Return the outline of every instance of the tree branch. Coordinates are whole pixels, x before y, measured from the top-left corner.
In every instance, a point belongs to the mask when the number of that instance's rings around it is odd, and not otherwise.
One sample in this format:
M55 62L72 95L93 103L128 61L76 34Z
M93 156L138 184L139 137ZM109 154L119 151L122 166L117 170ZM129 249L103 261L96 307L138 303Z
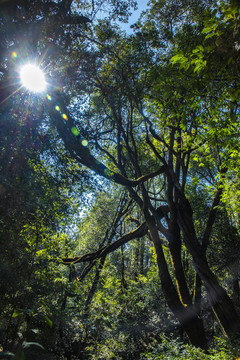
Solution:
M220 185L215 195L211 208L209 213L206 227L204 235L202 241L202 248L204 252L205 253L209 244L209 240L211 235L213 224L214 224L217 212L217 206L219 205L221 198L222 192L223 194L223 189L220 182ZM224 177L227 172L227 168L223 168L220 172L223 177Z
M82 262L92 261L96 259L101 258L111 253L117 249L121 246L133 239L140 238L147 234L148 228L145 222L144 223L134 230L128 233L122 237L111 244L106 246L99 250L92 253L86 254L82 256L78 257L63 258L63 264L66 265L70 265Z
M104 164L99 161L92 155L87 147L82 145L80 135L77 136L72 133L72 129L74 128L75 124L74 120L71 117L65 105L64 101L63 96L60 92L56 92L52 102L49 107L49 112L51 116L52 121L56 127L58 132L71 156L84 165L98 174L109 180L124 186L130 187L134 187L165 172L165 168L166 167L162 166L157 170L149 174L141 176L135 180L131 180L126 177L107 168ZM68 119L66 122L61 115L62 112L66 114ZM61 109L61 113L55 109L55 105L60 105Z
M204 234L202 241L202 248L204 252L205 253L209 244L209 240L211 235L212 229L216 216L217 210L217 206L219 205L222 193L222 188L218 189L213 201L208 217L206 228Z

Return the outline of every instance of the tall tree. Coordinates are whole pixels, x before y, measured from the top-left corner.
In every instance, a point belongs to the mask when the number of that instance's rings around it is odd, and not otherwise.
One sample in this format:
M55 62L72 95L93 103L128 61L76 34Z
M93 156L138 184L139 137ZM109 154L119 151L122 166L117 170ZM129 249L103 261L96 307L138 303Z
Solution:
M93 66L95 71L85 77L85 83L89 83L89 106L85 115L79 112L79 121L76 135L70 133L73 123L69 122L69 135L64 139L66 147L85 165L112 181L126 186L130 195L141 210L146 222L134 232L136 236L143 236L148 228L156 250L159 274L167 303L183 326L191 342L196 345L205 346L205 337L202 324L187 285L181 258L182 240L190 253L197 273L203 282L208 294L209 301L225 333L229 335L239 332L239 318L227 293L222 287L210 268L206 258L206 252L222 191L222 185L227 169L224 165L221 141L214 144L216 136L213 125L214 117L222 121L227 115L225 106L222 101L211 103L211 78L206 87L197 76L193 77L173 68L168 62L171 55L166 52L166 46L162 47L157 36L154 44L147 27L137 32L135 37L124 39L111 28L103 30L98 26L99 51L110 48L106 55L106 60ZM207 217L203 238L197 239L193 216L193 210L186 194L186 186L192 176L189 170L195 160L199 161L200 168L205 165L196 154L206 157L214 175L216 180L211 184L216 191L212 199L212 206ZM196 47L196 42L202 41L201 28L201 17L199 26L190 26L187 18L185 23L173 29L171 42L178 38L187 47L186 35L194 31L199 37L190 45ZM166 239L171 255L177 288L173 284L164 255L160 233ZM82 133L87 137L89 144L88 150L78 141ZM104 164L96 161L93 155L98 150L101 158L105 160ZM134 234L119 239L118 245L132 238ZM57 126L62 135L65 127L58 121ZM113 251L113 247L104 250L104 254ZM158 189L159 197L154 194L153 187ZM73 261L87 261L84 256ZM176 21L177 12L173 11L173 20ZM214 106L214 113L206 110ZM93 258L100 256L99 253L93 253ZM196 67L198 75L200 67Z
M61 50L55 62L56 70L72 61L63 86L65 93L56 89L45 101L44 115L50 116L51 128L56 128L68 154L79 163L112 182L125 186L135 204L144 217L143 223L111 244L91 254L63 260L68 264L94 260L105 256L131 240L148 234L155 247L159 275L167 304L184 328L191 343L197 346L206 347L206 339L202 322L189 289L182 262L182 247L184 243L193 260L193 264L207 291L210 304L225 332L229 335L239 332L240 326L239 319L230 299L211 270L205 256L222 191L222 185L228 169L223 160L224 154L221 136L215 130L216 118L222 125L222 129L229 131L229 122L225 121L233 113L223 100L222 89L218 87L217 92L221 97L215 97L217 77L211 75L211 66L202 78L200 73L206 66L201 43L204 39L201 15L206 6L215 6L212 2L191 3L187 1L173 2L154 1L145 24L137 24L135 35L126 37L119 32L106 21L100 21L94 30L94 38L90 32L79 29L84 21L76 24L71 8L71 2L51 3L51 17L36 16L34 23L43 35L46 18L59 26L53 34L53 43ZM211 198L212 204L206 219L203 237L198 239L192 209L186 190L187 184L192 181L194 173L191 169L197 160L199 167L209 166L214 179L211 183L214 193ZM173 282L165 256L163 245L169 248L176 287ZM38 44L44 53L45 45L34 37L34 45ZM233 78L228 78L224 83L231 90ZM180 63L180 67L172 67L171 60ZM190 65L185 54L186 50L190 51ZM228 59L224 58L222 69L226 68ZM9 96L4 90L3 101ZM70 94L77 95L70 101ZM64 39L63 49L59 42ZM194 18L194 23L190 24L190 18ZM206 183L211 181L205 175ZM72 34L77 36L71 41ZM214 12L208 16L213 17Z

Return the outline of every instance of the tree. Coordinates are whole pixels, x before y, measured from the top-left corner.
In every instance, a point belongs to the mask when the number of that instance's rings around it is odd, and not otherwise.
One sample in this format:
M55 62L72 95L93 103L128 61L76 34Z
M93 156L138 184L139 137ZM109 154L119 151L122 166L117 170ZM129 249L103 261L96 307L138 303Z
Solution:
M1 264L1 345L7 350L20 351L24 340L33 334L29 322L46 330L42 323L46 315L56 316L57 309L61 309L62 299L65 295L67 274L65 268L59 272L59 257L64 257L70 246L64 233L69 222L73 225L73 209L78 207L82 193L91 187L88 175L66 152L57 132L49 123L49 115L45 116L42 105L43 96L27 93L20 84L19 69L25 61L34 61L44 68L47 62L53 77L58 77L58 82L62 81L70 67L64 72L60 71L65 68L67 52L70 58L73 50L71 40L74 33L76 39L77 32L85 31L91 19L79 13L89 4L72 7L73 1L64 1L55 3L50 1L5 1L0 10L0 27L2 36L0 42L1 53L0 58L0 110L1 118L0 122L1 176L0 195L1 199L0 214L1 229L0 234L0 245L3 257ZM122 1L123 7L116 9L115 4L109 4L115 12L116 16L121 13L123 17L127 8ZM51 86L56 88L57 82L52 81ZM41 332L40 338L46 340ZM93 17L96 9L92 9Z
M191 343L197 346L206 347L206 338L198 307L190 292L182 262L183 242L191 256L196 272L206 288L210 304L225 332L229 335L239 332L239 319L230 299L209 266L206 255L214 222L216 218L216 209L219 205L228 168L224 160L228 153L223 145L223 138L215 128L216 118L221 124L221 131L229 132L229 118L236 117L238 107L228 107L222 96L230 91L235 74L224 81L227 92L215 85L217 77L211 76L211 61L209 69L203 54L205 49L201 44L204 39L202 10L209 5L214 9L214 2L204 2L192 5L188 0L166 6L165 2L153 2L145 23L136 25L135 35L126 37L107 21L102 21L93 29L95 38L88 30L81 32L71 13L70 2L59 2L51 12L51 18L56 25L56 15L61 15L61 22L52 42L59 44L60 39L65 39L55 68L72 60L72 75L68 74L63 91L56 89L45 99L43 113L50 129L56 129L67 154L78 163L111 182L125 187L144 220L135 229L102 248L80 257L63 258L67 265L104 258L110 253L130 241L148 234L155 248L159 276L167 303L183 327ZM193 215L193 207L188 197L187 184L196 181L196 167L207 169L202 173L205 183L212 186L208 189L211 201L201 237L197 238L197 225ZM164 247L168 248L171 258L175 286L170 273L170 265L166 258ZM42 19L36 16L34 25L42 27ZM224 57L221 75L226 67L228 59ZM195 23L189 25L189 16L194 17ZM187 50L191 59L190 65L186 54ZM209 58L216 50L211 48ZM173 67L171 62L181 64ZM77 36L70 42L72 34ZM203 77L200 72L206 68ZM35 43L41 44L38 37ZM70 95L75 95L70 102ZM211 18L217 14L213 11Z
M1 338L0 342L4 349L11 350L21 347L22 342L30 335L31 331L27 324L40 313L43 317L36 326L40 326L46 316L52 311L51 304L53 293L58 290L60 299L64 286L56 286L55 280L64 276L59 274L58 257L65 255L67 244L66 237L61 233L66 226L66 219L72 215L73 203L77 204L75 194L81 195L83 184L80 179L85 178L84 188L87 189L88 179L81 170L70 179L71 172L76 172L76 165L67 157L55 131L47 126L41 108L42 103L40 98L34 94L30 95L20 89L18 70L22 63L31 57L37 58L44 43L43 34L46 29L47 17L66 11L59 4L54 7L52 2L7 1L1 4L0 15L1 38L0 43L1 52L0 59L0 115L0 147L1 151L0 160L0 201L0 220L1 224L0 239L0 246L2 255L1 268ZM45 306L42 296L50 291L49 304ZM78 184L74 184L74 178L78 180ZM58 232L59 239L53 236Z
M86 120L91 115L93 126L97 131L87 129L83 127L84 116L79 112L78 134L88 134L89 145L95 143L96 148L106 159L104 164L95 161L89 150L78 144L78 139L71 135L65 140L65 144L81 162L106 178L126 186L131 196L144 214L145 222L132 235L143 236L149 230L157 256L159 273L167 303L183 326L191 342L196 345L205 346L204 332L186 283L181 257L182 239L192 257L195 268L207 291L210 304L225 332L229 335L239 331L239 320L232 303L226 292L220 285L216 277L210 269L205 255L222 192L221 185L227 170L223 164L220 144L214 147L213 139L216 135L213 125L213 112L205 113L204 109L210 107L210 81L207 89L197 78L190 79L177 69L170 67L167 63L169 56L159 50L154 52L146 34L140 33L135 38L121 39L119 35L108 32L103 46L99 44L99 52L110 46L115 50L108 52L106 60L101 62L100 66L94 65L95 73L91 72L89 109L85 114ZM208 157L209 166L214 168L219 180L212 184L215 190L202 239L197 238L194 224L192 207L186 196L186 183L191 180L190 166L197 153ZM164 256L159 231L167 241L172 260L177 288L174 287ZM214 103L214 116L222 120L226 115L226 109L221 101ZM71 259L76 262L87 261L87 256ZM154 195L153 186L160 192L160 200ZM119 240L119 244L127 239L127 235ZM212 147L216 156L209 156ZM93 258L100 256L99 253L92 253ZM100 38L105 35L98 28ZM106 164L111 164L111 171L107 168ZM60 123L57 130L62 131ZM110 252L112 247L103 251ZM182 34L179 29L178 38ZM69 122L70 128L74 125Z

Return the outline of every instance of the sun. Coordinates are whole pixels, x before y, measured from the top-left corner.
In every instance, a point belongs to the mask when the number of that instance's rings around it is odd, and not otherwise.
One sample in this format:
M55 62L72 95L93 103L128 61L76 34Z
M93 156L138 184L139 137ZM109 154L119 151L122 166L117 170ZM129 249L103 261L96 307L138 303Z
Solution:
M43 72L37 65L31 64L26 64L21 68L20 73L21 82L24 87L31 91L36 92L41 92L45 90L46 88L46 84L45 77Z

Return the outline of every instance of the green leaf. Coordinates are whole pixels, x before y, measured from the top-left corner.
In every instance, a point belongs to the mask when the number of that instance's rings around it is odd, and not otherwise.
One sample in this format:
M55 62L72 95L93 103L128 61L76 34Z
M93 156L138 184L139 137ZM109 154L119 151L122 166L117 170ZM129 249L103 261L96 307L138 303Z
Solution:
M183 54L176 54L178 55L174 55L171 59L171 60L173 64L178 63L184 63L188 61L188 57L187 59Z
M192 53L196 53L200 51L199 50L198 48L195 49L194 50L193 48Z
M48 325L51 327L53 326L53 322L46 316L44 316L45 319Z
M208 33L212 31L214 29L211 27L207 27L202 30L202 34Z
M215 33L210 33L206 35L205 39L211 38L212 37L216 35Z
M25 310L15 310L13 314L12 313L12 317L16 317L20 315L23 315L24 311Z
M202 65L199 65L195 67L194 72L195 74L195 72L198 73L202 70Z

